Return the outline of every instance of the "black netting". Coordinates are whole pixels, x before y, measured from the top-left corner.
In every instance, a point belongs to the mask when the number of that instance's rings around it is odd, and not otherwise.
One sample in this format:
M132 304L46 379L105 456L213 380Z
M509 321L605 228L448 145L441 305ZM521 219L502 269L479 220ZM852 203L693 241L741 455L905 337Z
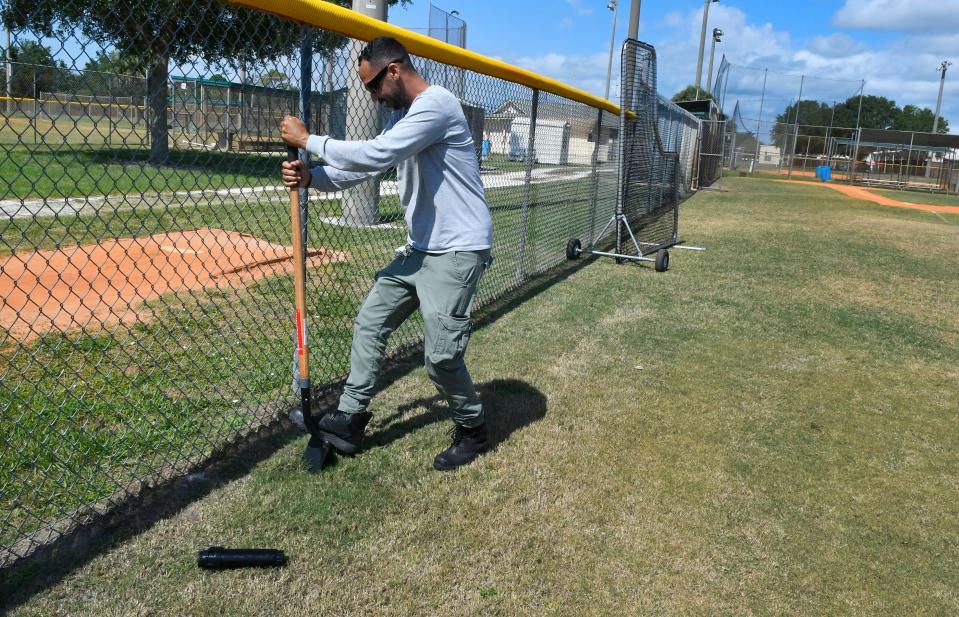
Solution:
M620 180L621 208L643 255L652 252L660 247L677 241L679 202L689 194L695 144L700 123L687 112L657 94L655 49L636 40L627 40L623 47L622 58L621 101L624 112L621 117L621 139L619 143L622 159ZM632 244L619 241L620 248Z

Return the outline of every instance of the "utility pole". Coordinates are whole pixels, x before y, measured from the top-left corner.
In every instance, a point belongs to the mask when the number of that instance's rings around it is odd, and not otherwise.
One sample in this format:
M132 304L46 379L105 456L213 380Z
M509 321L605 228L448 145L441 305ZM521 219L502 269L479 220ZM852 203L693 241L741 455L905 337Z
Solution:
M703 60L705 45L705 40L707 27L710 2L717 2L720 0L705 0L701 31L699 50L697 60L697 64L695 84L694 84L697 90L697 100L699 97L699 93L701 85L701 79Z
M946 73L947 69L952 63L945 59L941 64L938 69L941 73L940 85L936 108L932 132L936 133L938 128L938 124L940 113Z
M615 40L617 13L617 0L608 0L607 8L613 12L612 30L611 34L609 55L608 60L607 75L604 98L608 100L611 80L611 68L613 56Z

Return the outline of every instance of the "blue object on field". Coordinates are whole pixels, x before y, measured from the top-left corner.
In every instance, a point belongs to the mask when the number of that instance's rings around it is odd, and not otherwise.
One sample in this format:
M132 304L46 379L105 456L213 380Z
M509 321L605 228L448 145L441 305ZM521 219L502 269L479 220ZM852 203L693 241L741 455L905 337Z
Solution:
M481 153L481 157L489 157L491 150L491 142L487 139L482 140Z
M827 165L823 167L823 181L827 181L825 182L831 181L831 167Z
M818 180L823 178L823 166L821 165L817 165L816 169L815 176Z

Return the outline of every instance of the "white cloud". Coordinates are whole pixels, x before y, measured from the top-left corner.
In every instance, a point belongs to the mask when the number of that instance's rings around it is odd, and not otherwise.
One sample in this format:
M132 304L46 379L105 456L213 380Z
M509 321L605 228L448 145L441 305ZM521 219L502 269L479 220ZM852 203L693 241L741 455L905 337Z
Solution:
M718 69L723 54L733 62L743 65L774 62L780 64L788 62L791 55L789 34L775 29L771 23L751 24L741 9L716 3L710 8L702 70L702 83L704 87L709 80L707 74L712 38L707 35L714 27L720 27L725 33L722 42L716 44L713 76ZM670 18L677 25L672 32L667 32L662 40L654 41L657 51L659 67L658 74L659 89L663 94L670 96L687 85L694 83L702 22L703 8L683 14L682 19Z
M686 23L685 16L680 12L675 10L668 12L664 19L664 23L669 27L676 28L681 26Z
M566 0L566 3L572 7L579 15L590 15L594 12L591 6L584 4L583 0Z
M756 118L765 77L764 119L770 119L798 96L801 85L804 99L814 99L826 102L841 101L858 94L862 81L866 82L865 93L889 98L901 106L908 104L935 109L940 76L935 69L943 59L952 59L959 65L959 29L931 34L908 34L897 37L883 37L882 44L868 44L849 31L817 36L798 42L788 32L789 24L751 23L746 13L732 5L712 4L706 32L717 26L725 31L723 41L716 46L714 77L724 53L732 65L727 88L727 112L739 99L744 109L751 107L752 118ZM686 12L672 11L658 24L649 39L657 50L658 90L662 95L670 96L694 81L702 17L702 5L695 10ZM506 60L602 97L605 85L607 54L605 49L592 54L575 56L556 53ZM951 121L952 132L959 133L959 66L955 66L947 76L941 114ZM613 58L611 100L617 101L619 54ZM710 47L708 36L704 52L702 85L706 86ZM847 0L846 7L854 5L856 0Z
M934 2L926 0L846 0L844 5L836 14L832 23L838 27L851 29L902 32L954 32L959 29L959 0L938 0Z
M959 50L959 33L944 34L917 35L911 35L903 39L903 41L912 54L920 53L941 56L941 59L952 57L956 57Z
M575 24L574 20L570 17L566 15L561 21L559 25L560 28L565 30L571 28Z
M845 58L867 50L867 45L848 36L839 33L835 33L827 36L817 36L812 38L808 43L807 48L810 53L829 58Z
M567 55L556 53L550 53L537 56L523 57L510 61L518 66L554 79L598 96L603 96L605 89L608 59L608 52L598 52L588 55ZM615 102L618 80L619 64L618 59L614 57L609 98Z

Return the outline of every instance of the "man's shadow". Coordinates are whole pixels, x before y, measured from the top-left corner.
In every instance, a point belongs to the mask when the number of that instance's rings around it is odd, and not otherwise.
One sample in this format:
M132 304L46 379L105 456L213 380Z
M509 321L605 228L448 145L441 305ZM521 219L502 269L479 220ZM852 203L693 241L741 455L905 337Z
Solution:
M514 432L544 417L547 411L547 401L543 393L526 382L514 379L496 379L475 385L482 402L489 432L490 450L494 449ZM440 394L407 402L399 407L392 414L378 418L381 428L370 433L365 440L365 447L382 447L432 423L448 421L450 416L445 400ZM410 412L425 408L424 412L410 416Z

